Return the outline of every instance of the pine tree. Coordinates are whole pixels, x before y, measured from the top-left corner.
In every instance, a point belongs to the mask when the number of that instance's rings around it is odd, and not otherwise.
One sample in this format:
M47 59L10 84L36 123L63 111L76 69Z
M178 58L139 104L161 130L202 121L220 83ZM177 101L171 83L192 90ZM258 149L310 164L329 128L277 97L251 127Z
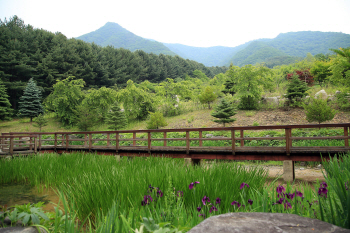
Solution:
M110 125L109 126L108 128L112 130L118 130L126 127L127 125L127 119L125 115L125 112L122 112L117 101L111 107L110 111L107 113L106 124Z
M20 97L19 107L19 111L18 115L21 117L30 117L30 120L32 123L32 119L37 116L41 114L44 114L44 110L42 105L41 102L41 93L33 79L32 77L28 82L28 83L24 91L24 93L22 97Z
M45 117L41 114L39 114L39 116L35 118L34 117L34 122L36 122L32 125L35 127L38 127L41 133L41 131L42 127L46 126L48 124L48 120L44 118Z
M238 112L235 111L235 107L229 103L228 103L224 98L219 105L215 108L215 112L212 112L211 115L216 118L218 118L217 120L213 120L214 122L219 123L223 123L224 128L226 123L234 122L237 119L233 118L229 118L233 116Z
M9 101L9 97L7 93L6 88L2 83L0 80L0 120L10 120L11 112L12 112L11 105Z
M305 82L301 81L297 76L293 76L293 77L288 85L287 92L287 97L290 101L294 101L297 97L301 98L305 96L306 96L306 92L308 89L308 88Z
M308 122L318 122L319 124L323 122L332 120L337 112L337 111L333 109L327 104L327 100L325 100L321 98L316 98L318 99L313 99L312 102L307 105L305 103L303 106L305 110L306 118Z

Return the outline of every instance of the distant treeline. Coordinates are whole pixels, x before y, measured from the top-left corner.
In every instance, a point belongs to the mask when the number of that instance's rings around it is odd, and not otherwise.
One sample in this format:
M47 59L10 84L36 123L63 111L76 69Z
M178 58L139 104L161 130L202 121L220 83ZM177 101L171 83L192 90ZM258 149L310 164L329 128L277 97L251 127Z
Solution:
M8 20L0 21L0 78L6 86L9 94L12 107L16 110L19 97L23 95L23 90L29 79L33 77L39 87L42 88L43 97L47 96L51 93L53 85L58 80L62 80L70 76L85 80L87 88L98 88L104 86L109 87L117 85L117 87L125 87L128 80L132 80L137 83L147 80L154 83L159 83L167 78L176 79L183 79L188 75L192 76L194 70L200 70L207 76L211 78L220 73L225 73L227 67L205 67L203 64L176 56L148 54L140 50L133 52L121 48L117 49L109 46L103 47L74 39L69 39L61 33L54 33L41 29L35 29L30 25L25 25L23 21L16 16Z

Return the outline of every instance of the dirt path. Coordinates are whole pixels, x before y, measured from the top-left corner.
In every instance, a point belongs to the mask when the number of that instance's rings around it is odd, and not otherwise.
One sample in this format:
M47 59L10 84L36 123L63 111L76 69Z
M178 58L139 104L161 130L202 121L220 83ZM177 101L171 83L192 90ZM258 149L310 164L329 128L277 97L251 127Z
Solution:
M322 172L321 169L317 168L299 167L295 167L295 176L296 180L308 182L315 182L317 179L320 180L324 181L325 180ZM269 173L269 177L272 178L276 178L280 176L283 178L283 167L281 166L264 166L268 169Z

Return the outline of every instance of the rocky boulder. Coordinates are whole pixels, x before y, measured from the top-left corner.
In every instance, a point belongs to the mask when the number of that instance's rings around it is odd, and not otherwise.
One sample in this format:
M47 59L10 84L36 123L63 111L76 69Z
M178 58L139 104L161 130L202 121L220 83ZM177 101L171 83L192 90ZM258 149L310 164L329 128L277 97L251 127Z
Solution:
M326 99L328 98L328 96L325 90L321 89L323 90L321 90L315 94L315 98L319 98Z
M230 213L211 217L205 220L187 232L190 233L200 233L204 232L209 233L215 233L219 232L223 233L234 232L248 233L253 232L275 233L290 232L301 232L305 233L310 232L314 233L345 232L350 233L350 230L338 227L334 225L315 219L307 218L292 214L276 213L257 213L253 212L247 213Z

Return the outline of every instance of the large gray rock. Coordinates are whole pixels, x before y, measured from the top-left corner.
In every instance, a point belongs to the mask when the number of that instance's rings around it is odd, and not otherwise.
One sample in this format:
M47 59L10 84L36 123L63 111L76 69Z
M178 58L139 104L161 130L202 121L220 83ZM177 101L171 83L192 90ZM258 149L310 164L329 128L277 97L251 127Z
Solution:
M328 98L328 96L325 90L321 89L323 90L321 90L315 94L315 98L319 98L326 99Z
M315 233L333 233L344 232L350 233L350 230L338 227L334 225L315 219L307 218L292 214L272 213L257 213L253 212L247 213L239 213L230 213L211 217L205 220L187 232L190 233L200 233L204 232L209 233L216 233L218 232L223 233L227 232L254 233L258 232L269 233L290 233L295 232L306 233L310 232Z
M262 99L262 103L270 105L274 105L277 106L279 105L279 102L280 96L276 96L278 97L263 97Z
M0 233L39 233L39 232L36 227L8 227L4 228L0 228ZM47 231L42 228L40 228L40 233L47 233Z

